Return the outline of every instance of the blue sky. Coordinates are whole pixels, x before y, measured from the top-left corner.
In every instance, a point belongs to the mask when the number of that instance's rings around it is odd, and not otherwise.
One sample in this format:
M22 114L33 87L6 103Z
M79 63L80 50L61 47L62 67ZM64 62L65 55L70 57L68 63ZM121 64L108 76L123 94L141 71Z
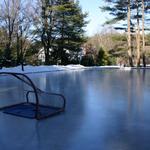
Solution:
M89 13L88 18L89 22L90 21L88 25L87 26L86 31L87 29L87 35L91 36L92 35L97 32L101 30L102 23L103 24L106 20L107 15L106 13L102 13L99 7L104 5L103 0L79 0L80 4L80 5L82 8L83 12L87 12Z

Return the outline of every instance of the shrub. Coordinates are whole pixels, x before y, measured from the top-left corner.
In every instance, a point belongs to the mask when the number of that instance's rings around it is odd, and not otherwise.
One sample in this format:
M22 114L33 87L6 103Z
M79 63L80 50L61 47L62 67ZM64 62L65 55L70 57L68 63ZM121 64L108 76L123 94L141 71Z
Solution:
M95 65L93 56L91 55L85 55L87 56L83 56L81 60L81 65L88 66L94 66Z
M113 58L113 56L108 54L107 52L102 49L104 48L100 48L96 57L96 64L101 66L108 65L116 64L116 60L114 56Z

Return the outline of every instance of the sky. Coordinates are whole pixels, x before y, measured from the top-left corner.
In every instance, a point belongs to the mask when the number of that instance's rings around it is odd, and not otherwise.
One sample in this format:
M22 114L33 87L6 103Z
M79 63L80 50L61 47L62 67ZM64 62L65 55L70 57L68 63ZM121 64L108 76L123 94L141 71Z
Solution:
M101 31L102 27L102 26L106 20L106 19L108 16L105 11L105 13L102 13L99 7L106 5L104 4L104 0L79 0L79 3L83 11L84 12L88 12L88 17L87 19L89 22L86 28L86 35L91 36L100 31ZM0 1L1 3L1 0Z
M99 7L104 6L104 4L103 0L79 0L80 4L80 5L82 8L83 12L88 12L88 18L86 18L90 21L86 28L87 33L85 33L89 36L91 36L100 31L101 31L102 27L102 23L103 25L106 20L107 16L107 14L106 13L102 13Z

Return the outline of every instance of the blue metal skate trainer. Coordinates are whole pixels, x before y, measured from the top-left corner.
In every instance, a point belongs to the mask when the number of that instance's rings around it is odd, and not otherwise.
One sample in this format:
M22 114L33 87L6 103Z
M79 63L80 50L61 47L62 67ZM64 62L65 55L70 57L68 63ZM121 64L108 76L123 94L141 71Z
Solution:
M0 107L0 110L4 112L5 113L17 116L22 117L28 118L35 119L39 120L47 118L51 116L53 116L62 112L64 112L66 103L66 99L65 98L62 94L45 92L40 89L36 87L32 80L26 75L22 73L4 72L0 72L0 75L10 75L16 78L24 83L30 87L30 90L26 90L25 93L25 102L20 102L16 104L12 104L8 106L6 106ZM58 107L56 102L54 106L52 105L42 104L42 101L45 101L43 100L39 100L39 95L43 94L47 96L46 97L50 96L51 97L57 97L57 98L59 102L59 106ZM34 100L30 100L30 98L33 98L34 96Z

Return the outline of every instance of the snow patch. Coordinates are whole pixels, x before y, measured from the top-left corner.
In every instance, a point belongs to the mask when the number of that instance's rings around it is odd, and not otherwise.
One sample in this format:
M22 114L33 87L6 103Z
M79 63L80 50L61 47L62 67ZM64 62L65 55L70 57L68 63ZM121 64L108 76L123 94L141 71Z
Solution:
M1 70L0 68L0 72L8 72L23 73L34 73L47 72L62 71L75 71L88 70L103 69L115 69L126 70L124 71L128 70L129 71L133 69L137 69L137 67L132 68L130 67L122 67L115 65L117 66L97 66L87 67L80 65L75 65L71 64L69 65L64 66L60 65L53 65L47 66L43 65L39 66L34 66L30 65L24 66L24 71L21 70L21 66L14 67L10 68L5 68L4 66ZM150 67L146 67L149 68L150 68Z
M47 66L41 65L43 66L36 66L26 65L28 66L24 66L24 71L21 70L21 66L14 67L10 68L5 68L4 66L1 70L0 68L0 72L9 72L24 73L32 73L45 72L49 72L60 71L79 70L87 68L81 65L73 65L61 66L55 65Z

